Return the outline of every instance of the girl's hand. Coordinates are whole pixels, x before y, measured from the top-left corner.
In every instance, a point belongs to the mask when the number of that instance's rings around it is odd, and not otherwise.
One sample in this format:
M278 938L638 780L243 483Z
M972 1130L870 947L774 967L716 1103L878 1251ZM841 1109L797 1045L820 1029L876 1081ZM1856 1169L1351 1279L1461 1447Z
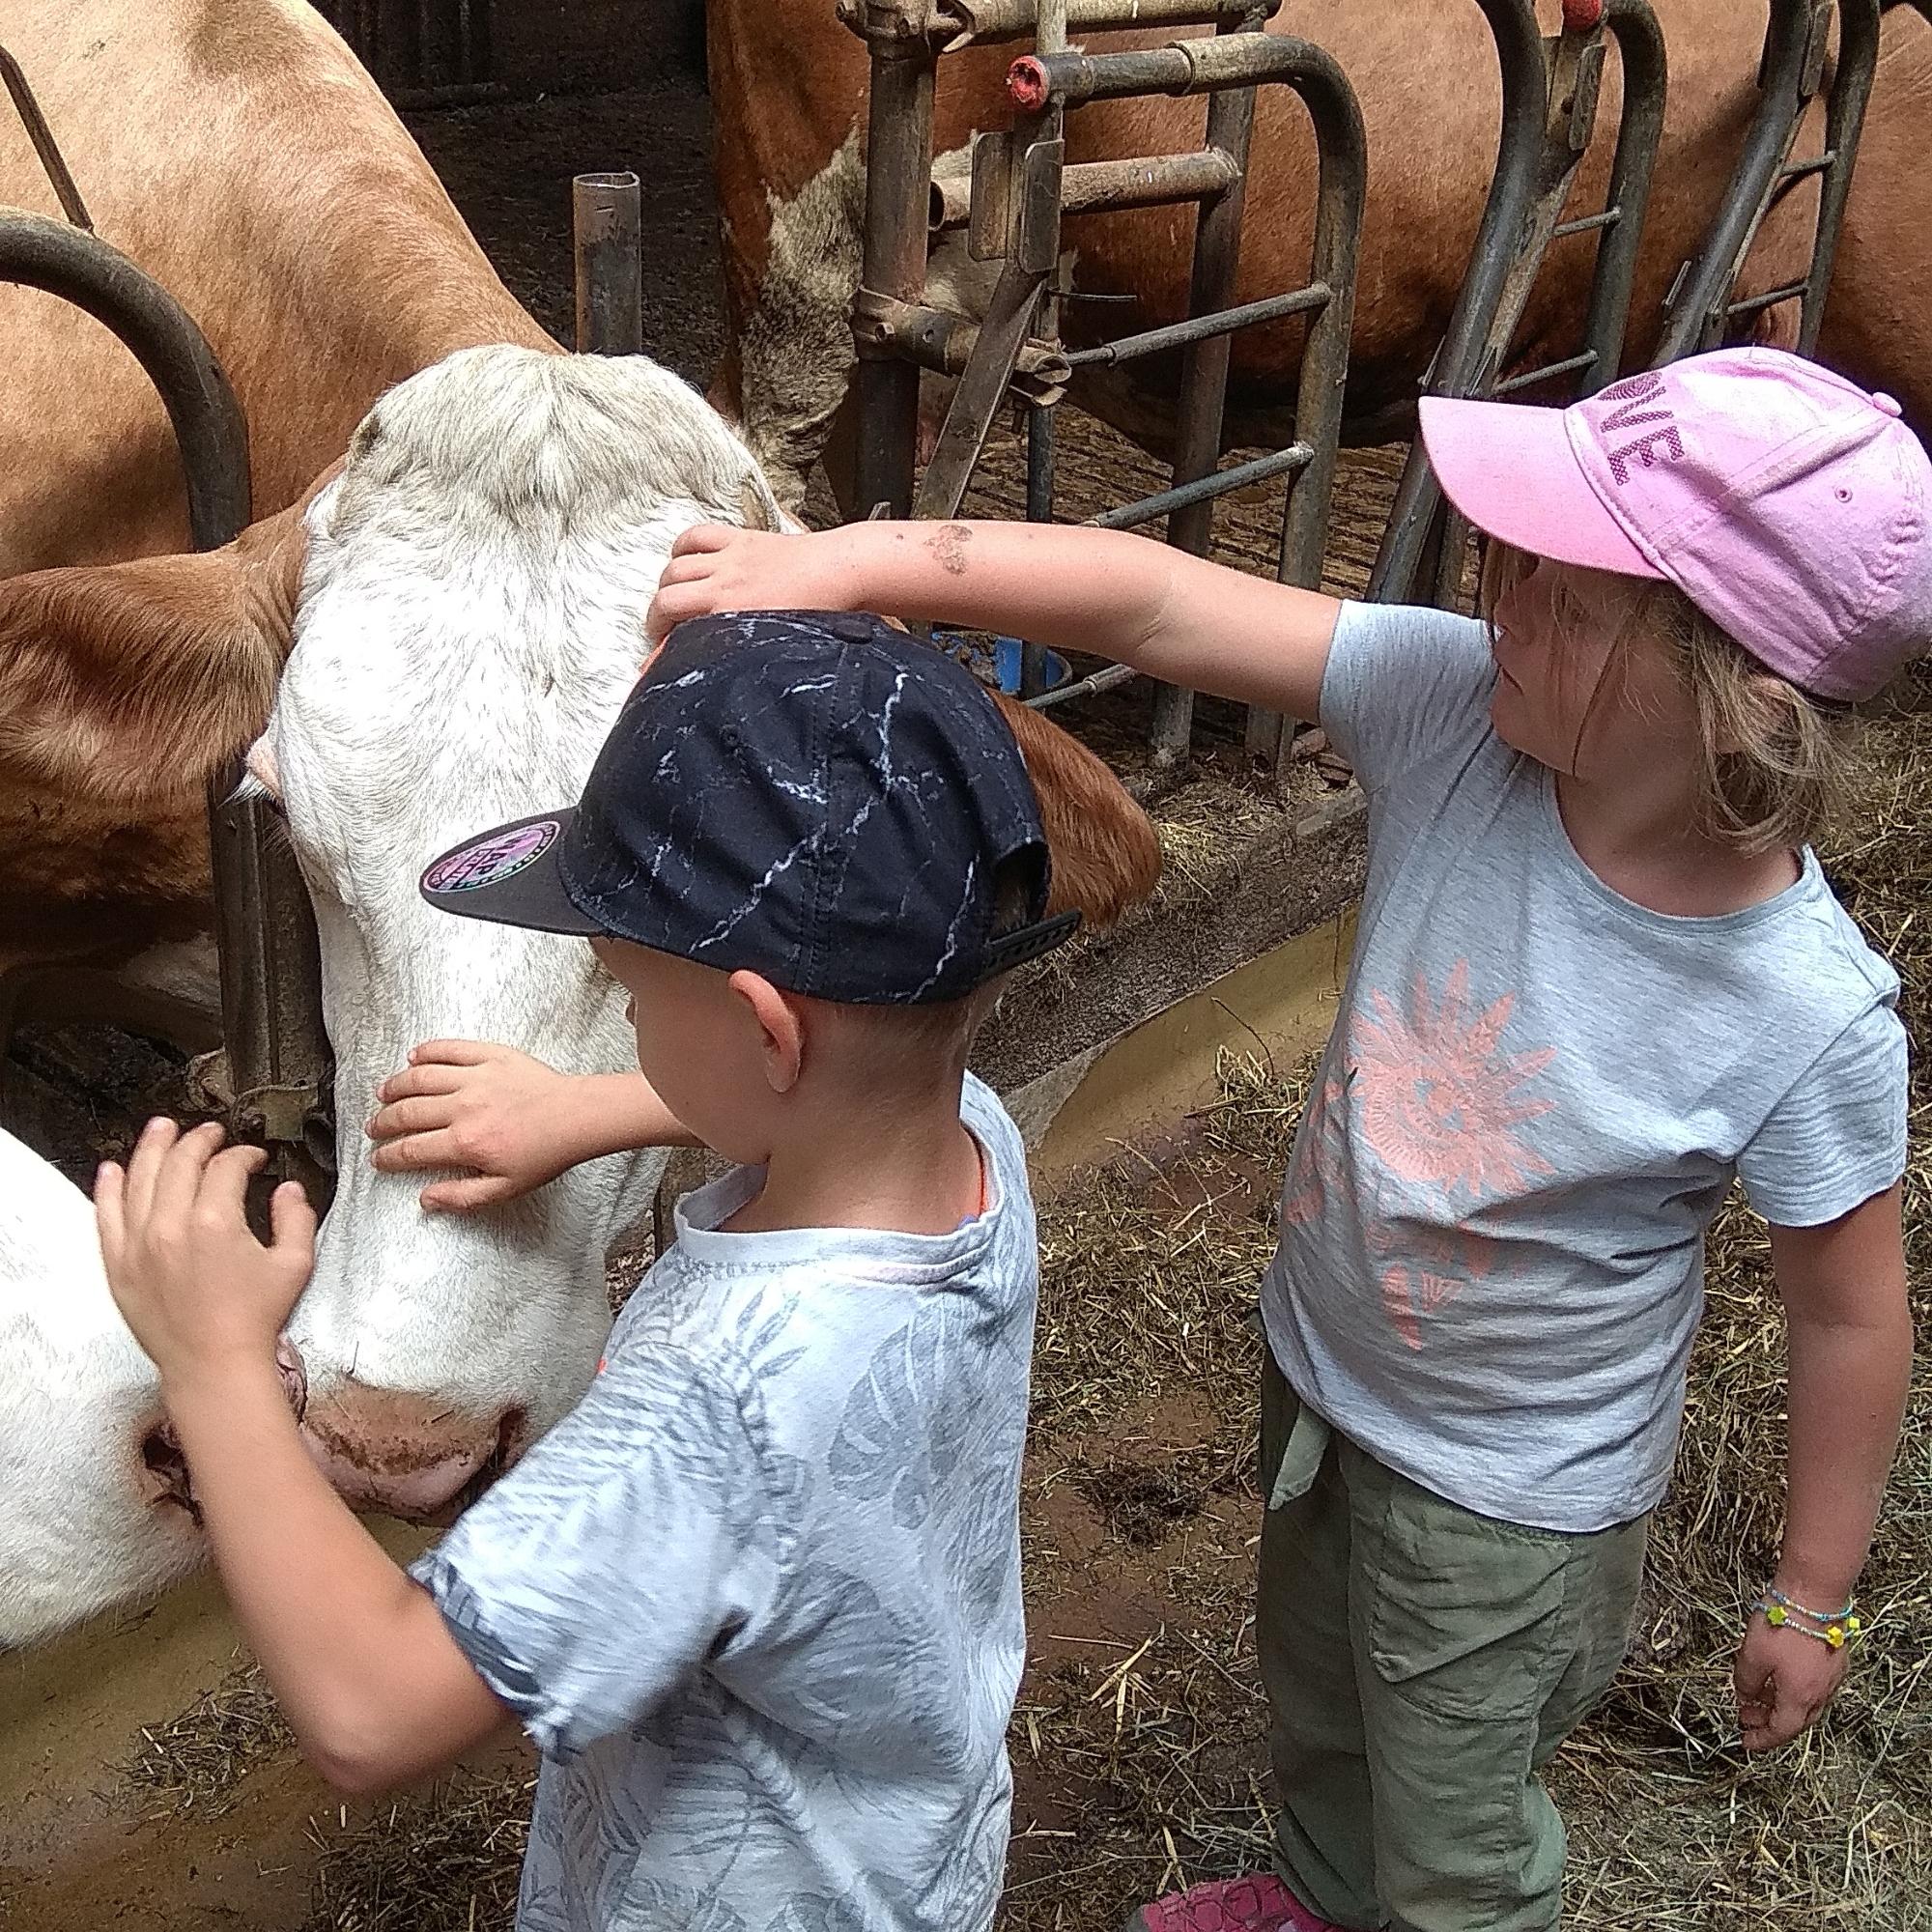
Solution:
M725 525L698 525L678 536L645 620L646 640L655 648L677 624L696 616L740 610L843 610L852 608L853 575L844 561L841 532L781 534L751 531Z
M1792 1628L1773 1628L1759 1615L1752 1615L1733 1669L1743 1745L1747 1751L1761 1751L1788 1743L1816 1721L1834 1697L1848 1666L1848 1655Z
M164 1390L197 1378L217 1378L237 1369L273 1368L276 1341L312 1272L316 1217L298 1183L284 1182L271 1199L271 1244L263 1247L247 1226L244 1204L248 1179L267 1160L263 1149L238 1146L222 1151L223 1131L211 1123L183 1135L174 1122L150 1120L127 1167L105 1162L99 1173L94 1203L108 1286L128 1325L160 1373Z
M371 1166L393 1174L434 1169L468 1170L464 1178L431 1182L418 1196L425 1209L471 1210L513 1200L546 1183L586 1156L569 1101L574 1080L530 1056L504 1045L462 1040L431 1040L412 1049L409 1067L389 1077L376 1090L380 1107L364 1128L374 1142Z

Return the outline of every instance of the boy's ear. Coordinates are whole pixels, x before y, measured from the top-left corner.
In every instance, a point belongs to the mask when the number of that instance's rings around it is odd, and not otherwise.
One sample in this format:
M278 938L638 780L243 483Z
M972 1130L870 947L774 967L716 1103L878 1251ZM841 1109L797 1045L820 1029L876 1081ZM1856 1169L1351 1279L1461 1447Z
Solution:
M749 1009L761 1032L764 1071L774 1094L782 1094L791 1091L799 1079L805 1055L805 1035L799 1012L793 1002L763 977L742 968L730 976L729 989Z

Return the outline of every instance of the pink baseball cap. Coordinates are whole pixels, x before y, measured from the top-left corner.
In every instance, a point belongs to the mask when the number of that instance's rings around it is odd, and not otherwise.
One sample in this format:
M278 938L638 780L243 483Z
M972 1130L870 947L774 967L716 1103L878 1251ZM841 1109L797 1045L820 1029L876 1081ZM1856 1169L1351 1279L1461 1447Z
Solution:
M1778 349L1722 349L1626 379L1565 410L1495 402L1424 398L1420 406L1423 442L1448 499L1482 531L1531 554L1608 572L1670 582L1766 667L1805 691L1830 699L1873 696L1901 665L1932 645L1932 463L1891 397L1872 394L1817 364Z

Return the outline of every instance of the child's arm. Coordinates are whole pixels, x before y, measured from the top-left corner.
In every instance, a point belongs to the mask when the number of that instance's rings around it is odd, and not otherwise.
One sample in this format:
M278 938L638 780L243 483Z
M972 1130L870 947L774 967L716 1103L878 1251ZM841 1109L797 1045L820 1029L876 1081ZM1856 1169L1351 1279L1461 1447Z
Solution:
M695 1146L700 1143L671 1113L640 1072L572 1076L505 1045L459 1040L433 1040L412 1048L410 1066L386 1079L378 1090L379 1109L364 1128L376 1145L370 1163L384 1172L467 1169L465 1176L431 1182L418 1197L427 1209L469 1210L517 1198L584 1160L643 1147Z
M645 623L653 641L689 617L738 609L863 610L1021 636L1036 643L1106 657L1165 680L1313 721L1339 606L1334 599L1207 562L1155 541L1122 532L1000 522L905 523L877 522L816 534L775 535L702 525L679 537Z
M1798 1603L1826 1613L1848 1604L1863 1565L1896 1444L1911 1376L1913 1339L1902 1241L1899 1188L1895 1186L1835 1221L1817 1227L1772 1227L1774 1275L1787 1313L1789 1356L1787 1491L1784 1536L1774 1586ZM1736 1677L1746 1748L1764 1749L1795 1737L1824 1711L1844 1673L1846 1655L1790 1628L1775 1629L1754 1615L1739 1655Z
M265 1249L248 1231L242 1206L247 1179L265 1158L255 1148L219 1149L219 1128L200 1128L183 1138L171 1122L150 1122L125 1172L108 1163L97 1181L96 1209L109 1286L130 1328L156 1366L217 1566L236 1615L305 1753L330 1782L351 1793L384 1789L440 1767L506 1722L510 1715L465 1658L429 1595L404 1575L336 1496L303 1448L274 1362L275 1339L310 1275L316 1218L293 1182L275 1193L272 1243Z

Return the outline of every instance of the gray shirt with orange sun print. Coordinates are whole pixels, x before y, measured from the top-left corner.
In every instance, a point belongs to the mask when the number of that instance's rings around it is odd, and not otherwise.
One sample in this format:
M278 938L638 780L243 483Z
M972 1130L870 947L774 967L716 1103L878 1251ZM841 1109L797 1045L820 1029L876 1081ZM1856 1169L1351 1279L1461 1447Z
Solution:
M1321 722L1369 794L1369 871L1343 1009L1310 1095L1284 1193L1280 1248L1263 1290L1267 1338L1287 1378L1308 1406L1388 1465L1464 1508L1535 1527L1587 1532L1634 1518L1659 1502L1672 1464L1690 1349L1701 1309L1704 1232L1736 1176L1755 1208L1775 1224L1814 1225L1839 1216L1898 1180L1905 1161L1906 1049L1893 971L1861 939L1806 851L1800 879L1772 900L1721 918L1662 916L1619 896L1583 866L1563 829L1549 771L1504 746L1489 724L1494 671L1482 623L1432 611L1346 605L1321 690Z
M985 1932L1003 1875L1011 1803L1006 1735L1024 1658L1017 1505L1037 1275L1035 1223L1020 1135L988 1088L969 1078L961 1116L981 1149L988 1205L953 1234L934 1236L837 1229L739 1235L720 1227L758 1187L757 1173L741 1169L680 1204L676 1240L626 1304L591 1392L414 1567L469 1659L543 1750L517 1921L519 1932Z

